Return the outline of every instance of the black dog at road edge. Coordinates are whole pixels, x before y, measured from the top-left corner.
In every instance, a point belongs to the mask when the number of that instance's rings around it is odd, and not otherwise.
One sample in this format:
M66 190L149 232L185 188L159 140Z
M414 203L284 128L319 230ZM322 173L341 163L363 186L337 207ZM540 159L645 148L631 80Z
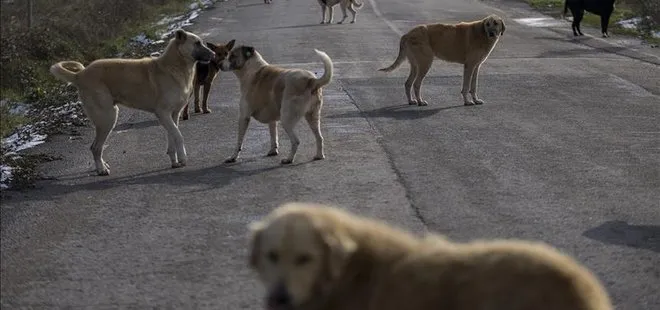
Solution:
M569 8L573 17L572 28L574 36L583 35L580 29L580 23L584 16L584 12L586 11L600 16L601 20L601 29L603 37L609 37L607 30L610 17L614 9L614 4L615 0L566 0L562 17L566 15Z

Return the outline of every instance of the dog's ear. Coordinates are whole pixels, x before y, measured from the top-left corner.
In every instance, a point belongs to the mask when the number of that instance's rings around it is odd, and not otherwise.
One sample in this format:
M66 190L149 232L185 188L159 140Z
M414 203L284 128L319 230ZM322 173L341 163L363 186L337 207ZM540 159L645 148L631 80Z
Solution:
M210 49L214 51L219 47L214 44L210 42L206 42L206 46Z
M339 277L345 265L348 261L353 253L357 250L357 244L347 233L337 230L332 231L327 231L322 234L322 239L326 246L328 255L327 256L327 266L330 276L334 279Z
M249 239L249 266L252 268L257 268L259 261L259 256L261 244L261 240L264 228L264 223L260 222L254 222L248 226L250 236Z
M503 35L504 31L505 33L506 26L504 20L500 20L501 24L501 31L500 35Z
M254 47L249 46L245 46L242 48L243 56L247 59L248 59L254 55L255 51Z
M187 34L184 30L180 29L179 29L175 31L175 38L180 41L185 41L187 38Z
M233 49L233 48L235 44L235 39L233 39L227 43L226 46L227 50L229 50Z

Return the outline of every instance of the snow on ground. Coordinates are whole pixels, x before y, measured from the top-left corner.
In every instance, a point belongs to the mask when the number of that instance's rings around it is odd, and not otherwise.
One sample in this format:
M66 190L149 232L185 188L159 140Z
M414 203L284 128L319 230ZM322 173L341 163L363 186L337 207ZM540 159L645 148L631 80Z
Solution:
M12 134L1 140L2 156L6 159L15 159L21 156L19 152L44 143L47 137L44 133L50 128L67 126L81 123L82 110L79 102L72 102L62 106L52 107L38 111L30 109L29 105L17 103L13 103L9 113L16 115L23 115L32 116L40 121L20 127ZM157 26L168 26L158 33L160 40L152 40L143 33L133 38L132 42L146 46L161 43L180 28L192 25L192 21L198 17L201 11L213 5L216 0L198 0L191 3L187 13L171 17L166 17L157 22ZM10 187L13 173L17 168L4 164L0 164L0 189L6 189ZM158 56L159 52L153 52L151 57ZM0 104L10 104L3 100Z
M618 21L617 24L624 28L629 29L638 29L638 25L644 22L644 19L640 17L636 17L630 19ZM660 31L656 31L651 34L655 38L660 38ZM646 18L650 20L650 17L646 17Z

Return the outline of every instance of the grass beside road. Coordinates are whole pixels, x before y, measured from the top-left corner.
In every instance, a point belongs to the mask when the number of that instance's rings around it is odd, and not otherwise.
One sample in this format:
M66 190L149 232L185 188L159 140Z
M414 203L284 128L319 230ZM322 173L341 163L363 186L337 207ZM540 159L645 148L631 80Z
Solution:
M641 12L625 1L617 1L615 5L615 9L610 19L609 32L616 34L640 37L649 42L655 44L660 44L660 38L653 38L650 31L656 31L660 30L660 25L650 25L645 27L645 29L631 29L620 26L617 22L636 17L647 15ZM559 18L563 12L565 0L525 0L530 6L548 15ZM596 28L600 30L600 16L586 12L582 23ZM570 9L565 16L571 16Z

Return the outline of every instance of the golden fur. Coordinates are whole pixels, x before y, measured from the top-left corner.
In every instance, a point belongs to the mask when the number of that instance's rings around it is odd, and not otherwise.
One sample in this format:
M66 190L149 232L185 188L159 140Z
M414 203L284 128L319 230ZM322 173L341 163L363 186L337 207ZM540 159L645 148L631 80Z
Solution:
M477 83L480 66L488 57L506 28L505 24L502 18L496 15L489 15L483 19L476 21L453 24L446 24L440 23L420 25L415 27L401 37L399 53L393 64L386 68L379 69L379 71L390 72L397 68L408 58L410 65L410 72L405 84L405 91L409 104L424 106L429 104L421 97L421 85L432 64L434 57L450 62L464 64L463 83L461 93L464 100L464 105L483 104L483 100L479 99L477 95ZM411 88L413 88L416 99L411 96ZM468 91L472 98L468 98Z
M266 301L270 310L437 310L612 310L607 292L592 273L573 259L542 243L516 240L481 240L464 243L454 243L439 235L432 234L421 238L382 222L355 215L337 208L311 204L289 203L278 208L261 221L251 224L250 255L250 266L256 270L267 291Z
M187 157L182 135L178 128L179 114L190 96L192 88L194 65L196 61L209 61L214 57L214 53L204 45L198 35L178 29L162 55L155 58L150 57L139 59L102 59L94 61L87 67L76 61L67 61L59 62L51 66L50 71L54 76L77 87L84 111L95 127L95 138L91 147L98 175L109 175L109 165L102 159L104 144L117 121L118 111L117 104L153 113L157 116L168 135L168 144L167 151L173 168L186 166Z
M238 46L231 50L228 57L220 63L220 70L225 71L233 71L239 80L241 92L238 138L235 153L224 162L231 163L236 161L242 148L243 142L251 117L262 123L269 124L271 140L271 149L266 156L273 156L278 155L278 143L277 122L281 120L283 127L291 142L291 148L288 158L282 159L281 164L289 164L294 161L300 141L294 131L295 124L304 116L314 135L316 140L317 151L314 160L324 159L323 138L320 131L320 113L323 103L322 88L331 82L333 73L333 63L326 53L315 50L324 63L324 73L319 79L310 71L298 69L284 69L268 63L262 57L252 46Z

